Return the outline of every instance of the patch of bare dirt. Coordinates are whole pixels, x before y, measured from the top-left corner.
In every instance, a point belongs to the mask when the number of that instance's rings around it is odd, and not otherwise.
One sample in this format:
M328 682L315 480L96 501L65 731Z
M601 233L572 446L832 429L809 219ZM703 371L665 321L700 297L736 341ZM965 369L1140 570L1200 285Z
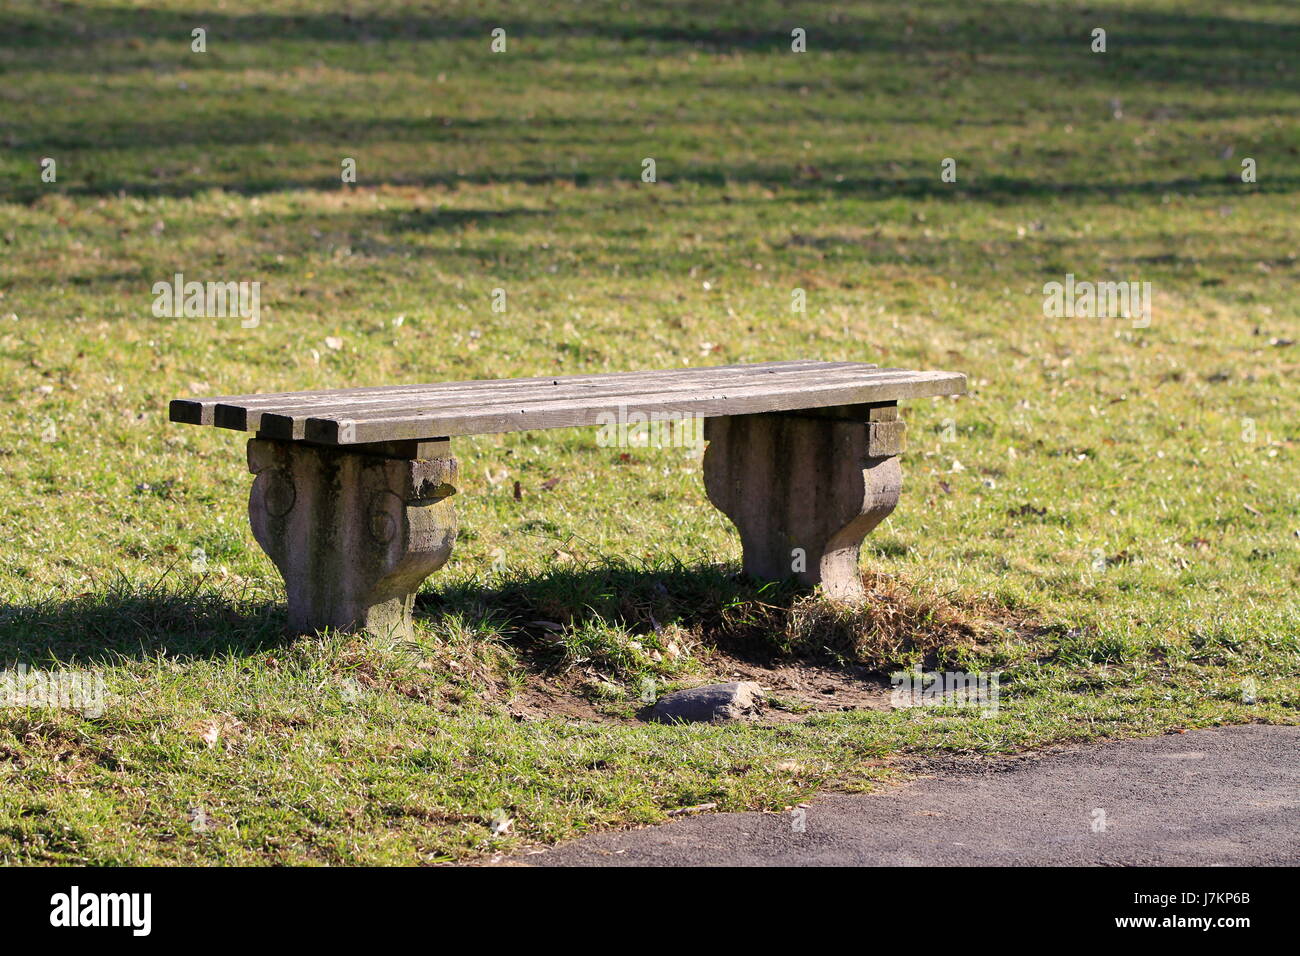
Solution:
M552 718L605 723L636 723L635 719L600 706L575 688L534 673L530 676L524 687L516 692L503 706L511 718L521 721L532 721Z
M727 668L716 669L718 680L744 680L758 683L768 696L761 720L766 723L799 721L811 715L837 712L890 709L890 683L888 679L865 668L853 666L840 668L801 662L781 662L767 665L731 659Z
M707 670L687 686L734 681L754 681L762 687L766 696L760 723L785 723L799 721L813 715L847 711L890 710L890 684L886 678L861 666L836 667L796 661L757 663L714 653L705 662ZM555 718L598 723L637 723L648 717L649 706L632 716L625 706L603 704L584 693L581 680L534 674L502 706L513 719L527 721Z

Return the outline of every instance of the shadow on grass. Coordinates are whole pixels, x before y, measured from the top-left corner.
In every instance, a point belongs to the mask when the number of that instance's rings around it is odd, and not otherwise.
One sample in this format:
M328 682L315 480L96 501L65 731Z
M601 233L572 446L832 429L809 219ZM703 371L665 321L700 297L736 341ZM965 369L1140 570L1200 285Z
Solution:
M1089 52L1089 22L1075 11L1013 1L969 5L923 4L902 17L884 3L841 11L828 4L742 8L686 2L648 5L583 4L507 18L444 16L417 8L398 15L336 13L278 14L41 4L0 13L0 51L6 76L137 70L151 76L163 69L246 70L250 61L226 51L266 48L265 62L282 70L320 64L321 48L338 44L336 65L364 74L474 64L465 51L443 63L417 44L472 41L486 58L490 29L502 26L514 40L509 62L611 60L609 46L587 50L582 41L644 45L652 56L667 56L675 47L728 54L744 51L786 56L791 23L807 23L811 50L894 57L899 66L919 71L913 82L880 91L878 78L845 71L824 74L835 88L862 92L862 132L916 122L897 106L911 99L944 97L947 81L931 77L933 65L971 82L990 82L983 115L961 115L961 124L1006 124L1018 104L1004 84L1056 82L1083 106L1167 86L1288 94L1296 84L1289 56L1300 44L1300 28L1292 22L1188 11L1113 10L1105 17L1116 47L1102 58ZM339 174L304 175L291 171L325 151L426 144L432 153L384 174L385 184L451 188L464 183L514 182L531 186L627 178L626 155L641 155L645 116L603 114L474 116L448 102L437 116L359 115L320 107L319 98L262 98L253 110L241 102L195 109L193 93L178 91L171 101L151 86L140 88L141 103L108 100L72 120L62 108L20 124L0 120L0 142L36 159L57 154L75 176L58 190L73 195L189 196L217 187L244 194L339 188ZM664 169L665 180L716 186L739 182L825 189L857 197L948 198L954 190L934 177L928 153L910 176L863 176L858 169L826 167L821 182L802 182L795 170L722 160L702 168ZM962 191L975 198L1009 202L1025 196L1227 192L1241 171L1225 165L1222 177L1176 176L1134 183L985 175L965 166ZM583 161L583 171L538 171L539 153L531 150L504 168L424 171L442 147L475 144L485 155L505 144L561 142ZM105 168L101 155L144 145L161 153L229 150L242 154L238 176L185 175L168 182L150 159ZM774 111L752 93L755 74L729 70L722 75L736 87L734 119L756 128L785 128L802 107ZM611 76L600 82L663 91L669 82L683 85L664 94L663 109L707 81L707 70L649 76ZM1267 95L1241 102L1197 106L1225 111L1217 119L1282 116L1286 107ZM14 180L0 195L14 202L32 202L49 194L48 184ZM212 31L214 58L196 60L187 44L196 24ZM1269 175L1252 191L1291 192L1297 178ZM807 79L802 74L777 80L772 95L795 95ZM247 161L247 149L273 145L287 159ZM584 154L612 143L620 145L595 164ZM681 121L712 123L717 118L706 109ZM168 45L163 51L145 48L146 40ZM940 130L938 118L920 122Z
M598 664L619 663L600 658L621 653L625 643L608 635L637 638L646 651L664 651L675 642L684 652L698 645L756 665L789 659L884 668L907 662L933 662L946 652L975 644L997 632L1007 634L1022 624L1003 609L975 601L960 601L870 570L864 576L868 599L858 606L833 603L791 582L762 582L740 574L734 566L669 562L638 564L612 558L597 564L550 567L540 574L512 578L488 589L471 582L417 597L416 616L432 626L443 616L453 615L501 635L529 658L530 665L544 669L588 658Z
M867 201L894 199L922 200L959 198L998 204L1014 203L1028 199L1084 197L1115 201L1127 196L1150 197L1173 193L1195 196L1238 197L1243 190L1238 169L1226 167L1220 174L1134 181L1049 179L975 173L957 189L926 173L910 176L864 176L859 169L829 165L814 178L799 176L796 171L772 166L724 166L720 164L686 167L665 176L663 182L717 188L746 185L807 192L809 201L819 201L824 194ZM338 190L338 176L309 177L272 175L235 182L215 183L190 179L171 183L109 175L99 181L63 186L59 193L71 196L102 196L124 194L142 197L187 198L218 188L231 195L247 196L306 191L325 192ZM627 181L626 169L612 163L582 172L529 172L522 168L468 173L398 173L366 186L452 190L461 185L547 187L575 184L613 186ZM552 215L549 211L518 208L509 210L440 210L419 215L417 224L402 227L409 232L430 232L514 217ZM41 184L21 183L0 191L0 200L29 204L48 197L49 189ZM1279 175L1249 186L1250 193L1290 194L1300 188L1299 176Z
M872 571L863 576L869 599L857 607L830 602L790 582L762 582L744 576L731 566L668 561L651 565L610 559L589 565L558 566L482 586L472 581L422 593L416 600L417 641L446 639L456 628L471 640L502 640L520 653L525 666L543 671L589 661L621 669L633 638L650 654L677 645L684 654L695 648L720 651L756 665L793 659L883 668L909 662L933 662L944 653L1017 628L1007 611L981 602L956 600ZM181 660L250 655L296 641L284 633L285 613L280 604L223 593L200 581L178 588L164 576L149 586L118 578L106 588L72 597L0 608L0 666L92 666L159 657Z
M162 655L179 660L248 654L290 642L283 632L285 618L283 608L267 601L233 599L200 583L180 589L161 580L145 587L119 578L103 590L85 592L66 599L0 607L0 668L22 663L30 667L107 665L126 660L140 660Z
M434 589L417 596L415 621L434 633L451 617L470 623L475 634L499 633L544 668L547 648L565 657L564 647L551 639L557 630L573 631L592 626L610 630L651 633L665 625L709 632L740 624L762 610L788 609L801 592L791 584L754 582L723 567L675 565L639 568L619 561L576 568L553 568L539 575L479 586L473 581L439 589L436 575L429 583ZM284 632L284 605L263 600L243 600L199 582L180 586L166 574L150 585L121 578L74 596L0 607L0 667L23 664L30 667L103 665L164 655L174 660L250 655L297 640ZM776 650L755 640L754 654L770 656Z
M675 561L642 565L615 560L576 566L554 565L539 573L480 582L472 580L452 587L437 588L416 597L416 620L431 624L448 613L501 630L522 643L562 650L556 634L594 625L640 635L653 634L675 626L712 633L763 608L789 608L802 592L790 582L761 582L746 577L727 565L689 565ZM758 643L753 652L771 654L776 648Z
M596 40L622 44L659 44L722 52L789 52L791 27L800 23L808 29L810 50L868 53L927 51L994 55L1021 48L1042 68L1060 64L1062 53L1087 48L1092 22L1073 11L1013 0L989 0L963 8L931 3L914 5L904 18L891 4L858 4L856 9L818 1L791 4L718 5L692 0L632 5L612 2L539 5L536 11L504 16L492 9L475 18L412 9L395 15L372 12L231 14L222 10L180 11L141 6L105 7L68 3L7 11L0 20L4 36L16 47L40 51L123 41L179 41L187 50L191 29L200 25L227 44L290 43L369 45L375 43L478 41L486 53L492 29L504 29L519 57L544 57L552 52L536 41L553 41L568 48L578 41ZM1295 50L1300 32L1291 22L1180 10L1171 12L1139 8L1110 11L1104 22L1123 42L1121 49L1137 51L1146 66L1189 80L1175 67L1197 55L1215 55L1219 66L1256 67L1266 75L1272 63L1255 63L1269 54L1284 56ZM1286 77L1268 77L1276 85L1285 85Z

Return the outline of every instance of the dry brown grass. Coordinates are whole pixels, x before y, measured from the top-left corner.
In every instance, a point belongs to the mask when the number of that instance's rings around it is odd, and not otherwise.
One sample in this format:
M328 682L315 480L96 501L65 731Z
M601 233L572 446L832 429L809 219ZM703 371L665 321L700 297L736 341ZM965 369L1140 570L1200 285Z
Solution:
M780 603L753 602L724 614L721 628L705 640L720 647L768 647L783 655L811 659L826 659L883 670L919 664L932 666L954 658L961 650L1032 633L1035 625L1024 616L985 598L943 593L874 570L863 575L869 598L859 606L831 601L818 594L797 594Z

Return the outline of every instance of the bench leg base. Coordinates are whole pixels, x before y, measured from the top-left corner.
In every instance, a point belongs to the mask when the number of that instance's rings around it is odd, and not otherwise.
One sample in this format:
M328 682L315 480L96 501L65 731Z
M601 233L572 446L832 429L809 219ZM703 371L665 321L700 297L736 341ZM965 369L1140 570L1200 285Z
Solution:
M820 585L829 599L857 602L865 598L858 562L862 539L896 507L901 491L901 471L896 454L881 455L887 436L901 436L901 422L876 423L771 413L706 419L705 436L709 443L703 461L705 487L710 500L736 525L742 540L744 572L754 577L767 580L793 578L808 587Z
M419 583L449 560L456 534L456 520L451 495L455 494L456 464L443 441L438 447L442 457L407 459L301 443L257 438L248 441L248 463L255 478L250 496L249 515L254 537L282 574L288 597L288 629L293 633L314 633L328 628L348 632L362 631L401 638L411 636L411 612Z

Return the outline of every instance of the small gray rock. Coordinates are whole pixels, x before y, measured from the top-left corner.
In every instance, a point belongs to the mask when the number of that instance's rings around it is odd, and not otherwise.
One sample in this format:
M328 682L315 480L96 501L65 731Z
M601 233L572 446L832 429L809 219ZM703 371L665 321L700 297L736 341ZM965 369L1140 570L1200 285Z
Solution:
M757 715L760 709L763 692L758 683L746 681L707 685L676 691L659 699L652 710L651 719L658 722L717 722L743 719Z

